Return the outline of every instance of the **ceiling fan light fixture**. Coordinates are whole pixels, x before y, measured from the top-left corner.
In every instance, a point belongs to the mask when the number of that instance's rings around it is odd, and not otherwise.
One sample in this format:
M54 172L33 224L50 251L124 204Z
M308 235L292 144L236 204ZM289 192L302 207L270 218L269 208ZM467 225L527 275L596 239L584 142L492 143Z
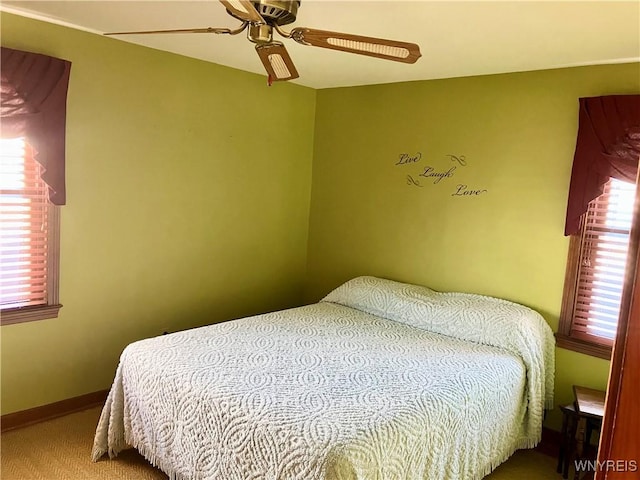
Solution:
M105 33L105 35L186 33L206 33L236 35L247 29L247 39L257 45L256 50L263 65L269 76L269 82L290 80L300 77L283 43L273 41L273 30L286 39L291 39L302 45L313 46L405 63L414 63L421 57L420 48L417 44L365 36L321 30L303 27L297 27L288 32L279 27L294 22L302 0L219 0L229 15L241 21L241 25L234 29L213 27L184 29L136 31Z

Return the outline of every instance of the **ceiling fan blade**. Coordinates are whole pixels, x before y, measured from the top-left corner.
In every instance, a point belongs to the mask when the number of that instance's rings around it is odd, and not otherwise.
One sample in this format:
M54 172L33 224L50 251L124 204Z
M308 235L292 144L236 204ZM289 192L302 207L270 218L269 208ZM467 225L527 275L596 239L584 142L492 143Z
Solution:
M264 66L272 81L283 81L290 80L300 77L285 47L279 42L265 44L258 44L255 48Z
M224 5L226 9L236 17L242 20L256 24L264 24L266 23L254 6L249 0L218 0Z
M228 33L230 30L226 28L218 28L208 27L206 28L180 29L164 30L142 31L136 31L116 32L104 33L104 35L117 35L140 34L153 34L176 33L212 33L216 34L223 33Z
M290 36L299 43L309 45L390 60L407 63L415 63L421 56L420 50L417 44L363 36L319 30L302 27L292 29Z

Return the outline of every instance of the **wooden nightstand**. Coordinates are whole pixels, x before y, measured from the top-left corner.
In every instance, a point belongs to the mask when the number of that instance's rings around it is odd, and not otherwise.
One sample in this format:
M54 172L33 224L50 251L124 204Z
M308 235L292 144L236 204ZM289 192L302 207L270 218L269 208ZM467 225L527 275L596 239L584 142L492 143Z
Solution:
M589 458L588 451L592 434L594 430L600 431L604 412L605 392L578 386L574 386L574 404L566 405L560 407L563 414L563 421L561 435L561 442L558 460L557 472L562 474L563 478L568 479L570 463ZM574 480L579 480L581 472L576 470L574 474Z

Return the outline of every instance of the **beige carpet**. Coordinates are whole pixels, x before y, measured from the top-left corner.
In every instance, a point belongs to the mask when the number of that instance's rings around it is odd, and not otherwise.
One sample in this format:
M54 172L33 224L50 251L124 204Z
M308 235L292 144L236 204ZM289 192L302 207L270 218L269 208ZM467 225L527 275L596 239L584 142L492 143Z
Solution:
M96 463L90 462L90 452L100 409L95 408L57 419L2 434L0 449L0 479L6 480L126 480L167 479L167 476L147 463L135 450L124 451L114 460L104 459ZM486 478L490 480L557 480L561 478L555 471L555 459L535 451L520 451Z

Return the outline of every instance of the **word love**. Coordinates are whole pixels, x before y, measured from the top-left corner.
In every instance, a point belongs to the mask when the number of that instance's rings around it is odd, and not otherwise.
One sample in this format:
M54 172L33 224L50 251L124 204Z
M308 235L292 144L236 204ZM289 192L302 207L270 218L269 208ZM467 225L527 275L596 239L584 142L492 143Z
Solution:
M424 168L424 172L418 175L427 178L432 177L436 178L433 183L438 184L442 179L447 178L453 177L456 167L452 167L445 172L438 172L434 171L433 167L428 166Z
M412 156L408 154L404 153L400 154L398 162L394 165L402 165L416 163L420 161L422 156L421 152L418 152L416 155Z
M477 196L489 192L485 189L469 189L467 184L457 184L455 192L450 195L453 196Z

